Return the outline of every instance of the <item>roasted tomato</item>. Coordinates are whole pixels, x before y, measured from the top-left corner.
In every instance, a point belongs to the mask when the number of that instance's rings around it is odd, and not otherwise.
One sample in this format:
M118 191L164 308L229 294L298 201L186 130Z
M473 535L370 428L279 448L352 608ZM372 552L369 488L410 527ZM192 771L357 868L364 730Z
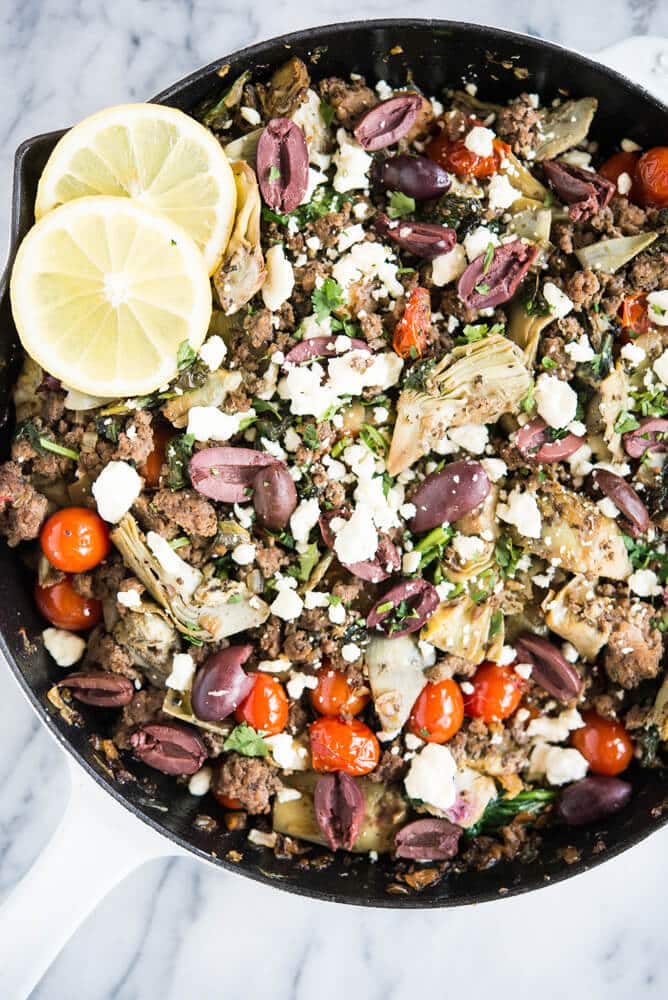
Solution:
M343 714L353 716L359 714L367 704L369 700L369 693L364 689L353 689L344 674L340 671L324 666L317 673L318 686L311 691L311 701L314 709L323 716L337 717Z
M428 742L444 743L451 739L460 729L464 718L464 702L460 686L452 678L441 681L428 683L418 697L413 707L409 720L409 728L417 736Z
M342 771L352 776L359 776L367 774L375 768L379 760L380 752L378 741L370 728L355 718L349 722L329 717L323 717L310 725L310 737L312 765L315 770L323 772Z
M415 359L421 357L427 345L427 339L431 324L431 304L429 291L421 287L415 287L410 291L408 300L403 315L395 327L393 339L393 346L395 351L400 357Z
M637 166L637 176L641 191L642 204L660 207L668 207L668 146L651 148L639 158Z
M264 735L271 736L283 731L287 723L289 704L287 696L282 685L276 678L258 671L255 675L255 682L253 688L247 697L235 711L236 722L245 722Z
M516 674L512 666L502 666L486 661L480 665L471 681L474 691L464 695L464 711L469 717L480 718L487 723L502 720L510 716L517 708L521 699L523 690L521 678Z
M41 546L45 556L53 566L66 572L75 573L92 569L106 557L111 547L107 525L94 511L81 507L68 507L55 512L43 526L40 537Z
M100 601L92 598L85 598L76 592L69 578L45 588L36 583L35 590L35 600L41 614L55 627L68 630L78 630L92 628L100 620L102 612L102 605Z
M646 333L649 328L649 318L647 306L647 297L646 293L640 293L633 295L625 296L619 310L619 316L622 327L632 331L637 334L641 334Z
M595 712L590 711L583 713L584 726L571 732L571 743L587 760L592 771L597 774L613 776L619 774L629 766L633 756L633 743L626 729L621 723L598 716Z
M601 167L598 172L602 176L611 181L617 187L619 177L624 173L628 174L632 182L627 197L635 203L639 203L641 199L641 188L638 181L637 172L639 153L635 152L619 152L610 157Z
M503 161L510 152L510 146L497 139L493 140L493 155L484 157L478 155L467 148L464 138L453 140L449 139L443 130L429 145L426 150L426 155L431 159L437 162L447 170L459 177L487 178L497 174Z
M243 808L242 804L239 799L225 795L217 791L215 787L211 788L213 796L221 805L228 809L237 811Z
M149 454L144 464L138 467L138 472L144 479L148 488L158 488L160 481L160 472L165 460L166 448L168 443L174 435L174 429L164 424L153 425L153 449Z

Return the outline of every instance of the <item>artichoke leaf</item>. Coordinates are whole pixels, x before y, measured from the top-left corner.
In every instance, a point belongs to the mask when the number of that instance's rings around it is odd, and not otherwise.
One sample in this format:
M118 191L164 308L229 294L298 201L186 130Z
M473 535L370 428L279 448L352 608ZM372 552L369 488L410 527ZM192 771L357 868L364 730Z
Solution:
M617 461L625 460L625 454L622 443L622 436L615 429L619 416L628 408L628 382L622 366L619 362L600 384L598 391L591 400L588 410L588 420L591 430L590 442L595 455L601 460L613 459Z
M546 623L553 632L573 645L581 657L590 662L594 661L608 640L611 630L608 612L612 602L608 599L596 595L591 581L580 575L576 575L563 587L557 592L550 592L542 605Z
M259 127L226 144L223 148L229 162L233 164L239 161L245 161L254 166L256 159L258 142L264 127Z
M542 206L549 193L547 189L513 153L508 153L505 157L500 171L507 176L509 181L515 189L519 190L524 197L538 203Z
M168 689L162 708L164 713L183 722L220 736L228 736L236 724L232 721L206 722L198 718L193 712L189 692Z
M630 236L626 236L602 240L575 250L575 254L582 267L610 274L614 273L647 248L657 239L659 233L653 232Z
M525 365L530 369L534 367L542 331L555 320L553 315L528 314L523 302L516 300L510 306L509 322L507 330L508 337L523 351Z
M275 70L267 86L261 84L257 84L257 90L264 113L268 119L279 117L290 117L306 99L310 83L310 75L304 62L297 56L293 56Z
M242 374L238 371L230 371L221 368L209 375L203 385L175 396L168 400L162 407L162 413L175 427L182 428L186 426L188 421L188 412L192 407L201 406L220 407L227 395L235 391L240 385L242 381Z
M223 312L228 316L237 312L251 299L262 286L266 278L266 271L260 236L261 202L257 179L254 171L247 162L241 160L232 164L237 196L237 213L232 233L223 260L213 276L213 283Z
M457 583L462 583L475 578L493 566L495 562L495 541L485 542L484 548L477 556L462 561L452 546L447 549L443 560L442 565L448 580Z
M455 599L443 602L423 627L419 637L444 652L461 657L471 663L477 665L487 658L490 651L489 631L495 606L489 601L477 605L466 593ZM493 641L495 650L498 644L495 636Z
M587 97L579 100L567 101L555 108L541 110L541 140L535 150L535 159L539 161L553 158L579 144L587 137L598 103L597 98Z
M426 664L415 639L409 635L393 638L373 637L365 649L365 657L369 683L376 712L380 720L383 732L389 735L399 731L407 720L414 703L427 680L424 673Z
M510 208L512 215L508 228L519 237L529 240L544 247L549 244L552 221L552 213L550 209L536 203L527 207L520 207L520 202L526 203L523 199L519 199Z
M181 644L178 632L162 608L149 601L142 601L141 607L129 609L120 617L113 629L114 640L127 652L135 666L139 667L152 684L158 687L164 687L167 678L171 672L173 655L179 652Z
M490 487L490 491L485 500L470 512L455 522L455 528L464 535L479 535L496 539L500 533L500 527L496 513L496 509L498 501L499 487L492 483Z

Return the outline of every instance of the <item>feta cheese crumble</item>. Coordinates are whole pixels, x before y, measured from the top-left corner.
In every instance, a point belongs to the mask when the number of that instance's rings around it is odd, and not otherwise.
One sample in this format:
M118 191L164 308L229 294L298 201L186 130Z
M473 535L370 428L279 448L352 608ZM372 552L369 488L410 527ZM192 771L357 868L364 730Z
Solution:
M567 382L559 379L555 376L543 373L536 380L534 395L538 414L544 419L549 426L559 429L567 426L576 416L578 399L577 395Z
M129 463L121 461L112 461L106 465L92 486L92 492L95 499L99 515L107 522L116 523L127 513L132 505L139 496L142 488L142 479L134 468Z
M43 630L42 637L45 647L57 664L62 667L67 667L71 666L80 660L86 648L86 641L79 636L68 631L52 627Z

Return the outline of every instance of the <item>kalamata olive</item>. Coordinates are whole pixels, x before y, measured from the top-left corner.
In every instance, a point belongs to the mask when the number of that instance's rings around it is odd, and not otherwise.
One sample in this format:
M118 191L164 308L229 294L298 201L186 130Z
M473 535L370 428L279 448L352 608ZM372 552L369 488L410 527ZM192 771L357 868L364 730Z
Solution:
M517 240L495 248L491 261L486 264L487 253L483 253L468 266L459 279L458 294L463 303L470 308L479 310L499 305L512 298L523 278L538 255L538 247Z
M416 93L404 93L379 103L362 115L354 129L354 135L358 142L365 150L373 152L393 144L406 135L414 125L422 105L422 97Z
M331 850L343 849L351 850L359 835L365 815L365 801L362 792L352 776L340 771L320 776L314 789L314 809L317 823Z
M323 336L310 338L300 342L287 353L284 362L284 366L301 364L316 359L327 359L335 357L339 354L344 352L340 350L342 336ZM355 350L372 352L367 342L356 338L348 338L350 343L346 345L345 350Z
M581 826L599 821L619 811L627 805L631 798L632 788L630 783L619 778L610 776L591 776L576 782L563 789L557 798L555 810L557 816L570 826Z
M383 581L399 569L401 562L398 550L387 534L379 532L378 541L378 547L374 559L347 564L343 564L348 571L361 579L375 583ZM328 512L322 515L319 521L319 525L323 540L329 549L334 549L335 536L329 523L336 516L347 520L351 512L345 509Z
M297 506L297 496L295 484L286 465L282 462L277 461L270 465L261 469L256 475L253 481L253 504L259 523L270 530L279 531L286 527L292 514Z
M525 459L541 463L552 463L564 460L571 455L581 447L585 439L570 433L564 437L554 441L550 440L548 426L542 418L536 417L521 428L515 435L515 445Z
M101 707L121 707L130 703L136 691L131 680L124 676L106 671L82 671L73 673L59 682L57 686L66 688L71 691L74 697L83 703Z
M388 216L383 213L379 213L374 220L374 227L380 234L393 240L401 249L423 259L431 259L449 253L455 245L457 240L456 231L441 224L433 223L408 221L392 222Z
M199 770L208 756L206 748L199 736L192 730L175 723L148 723L140 726L130 735L130 742L135 756L144 763L163 773L173 775L190 775Z
M523 633L514 643L519 662L529 663L533 666L531 679L560 701L567 702L579 696L582 688L582 681L574 665L568 662L557 647L546 639L530 633Z
M229 647L211 655L197 671L192 685L191 702L194 713L201 721L212 722L225 719L242 703L252 690L255 678L247 674L243 669L243 665L253 651L252 645L238 645Z
M417 200L437 198L444 194L450 189L452 181L450 176L441 165L426 157L401 154L382 161L375 173L379 182L386 190L399 191Z
M622 477L607 470L595 469L592 473L592 481L614 504L629 521L637 533L644 533L649 526L650 520L647 508L634 488Z
M462 828L445 819L429 818L414 821L403 827L395 836L395 851L396 857L419 861L440 860L448 860L457 854L459 840L463 832Z
M257 147L256 162L258 181L263 198L269 207L280 212L291 212L300 204L306 192L308 184L309 156L307 144L301 128L289 118L279 117L270 120L260 135Z
M421 533L444 523L453 523L476 508L489 494L491 486L488 476L480 463L473 461L462 460L447 464L442 469L427 476L409 500L417 509L409 524L411 532Z
M562 201L569 206L569 217L574 222L584 221L607 206L616 190L613 183L601 175L561 161L543 160L543 167L548 183Z
M665 452L668 448L668 418L649 417L640 421L640 426L634 430L624 433L623 438L624 447L628 455L633 458L640 458L647 452Z
M401 581L389 589L372 607L367 618L367 628L379 627L389 638L396 638L419 630L440 604L440 600L436 589L429 581L422 579L415 579Z
M189 463L189 473L193 486L199 493L216 500L231 503L240 503L250 499L251 488L258 471L276 462L273 456L265 452L239 447L218 447L204 449L194 454Z

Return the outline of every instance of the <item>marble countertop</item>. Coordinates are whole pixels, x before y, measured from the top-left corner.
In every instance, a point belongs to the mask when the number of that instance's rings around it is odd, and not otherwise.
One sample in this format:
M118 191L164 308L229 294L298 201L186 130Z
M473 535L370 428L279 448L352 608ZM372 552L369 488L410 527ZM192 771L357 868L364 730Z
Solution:
M40 1000L178 1000L195 995L299 1000L314 996L328 1000L353 992L373 1000L452 993L510 998L517 989L545 1000L570 995L597 1000L645 999L668 996L668 954L665 947L663 894L668 891L668 829L594 872L537 894L454 912L365 911L302 900L186 860L153 861L112 892L69 943L33 995ZM0 78L4 100L0 115L0 234L6 248L12 153L25 137L68 124L104 105L146 98L198 66L261 38L313 24L361 17L387 17L406 13L405 5L389 0L314 0L307 9L293 0L261 0L249 8L216 0L4 0L0 38ZM24 702L9 674L0 668L0 896L28 869L58 822L68 785L63 759ZM595 51L636 34L668 35L668 6L655 0L563 0L528 4L523 0L453 0L445 6L429 0L412 0L410 15L459 17L542 36L582 50Z

